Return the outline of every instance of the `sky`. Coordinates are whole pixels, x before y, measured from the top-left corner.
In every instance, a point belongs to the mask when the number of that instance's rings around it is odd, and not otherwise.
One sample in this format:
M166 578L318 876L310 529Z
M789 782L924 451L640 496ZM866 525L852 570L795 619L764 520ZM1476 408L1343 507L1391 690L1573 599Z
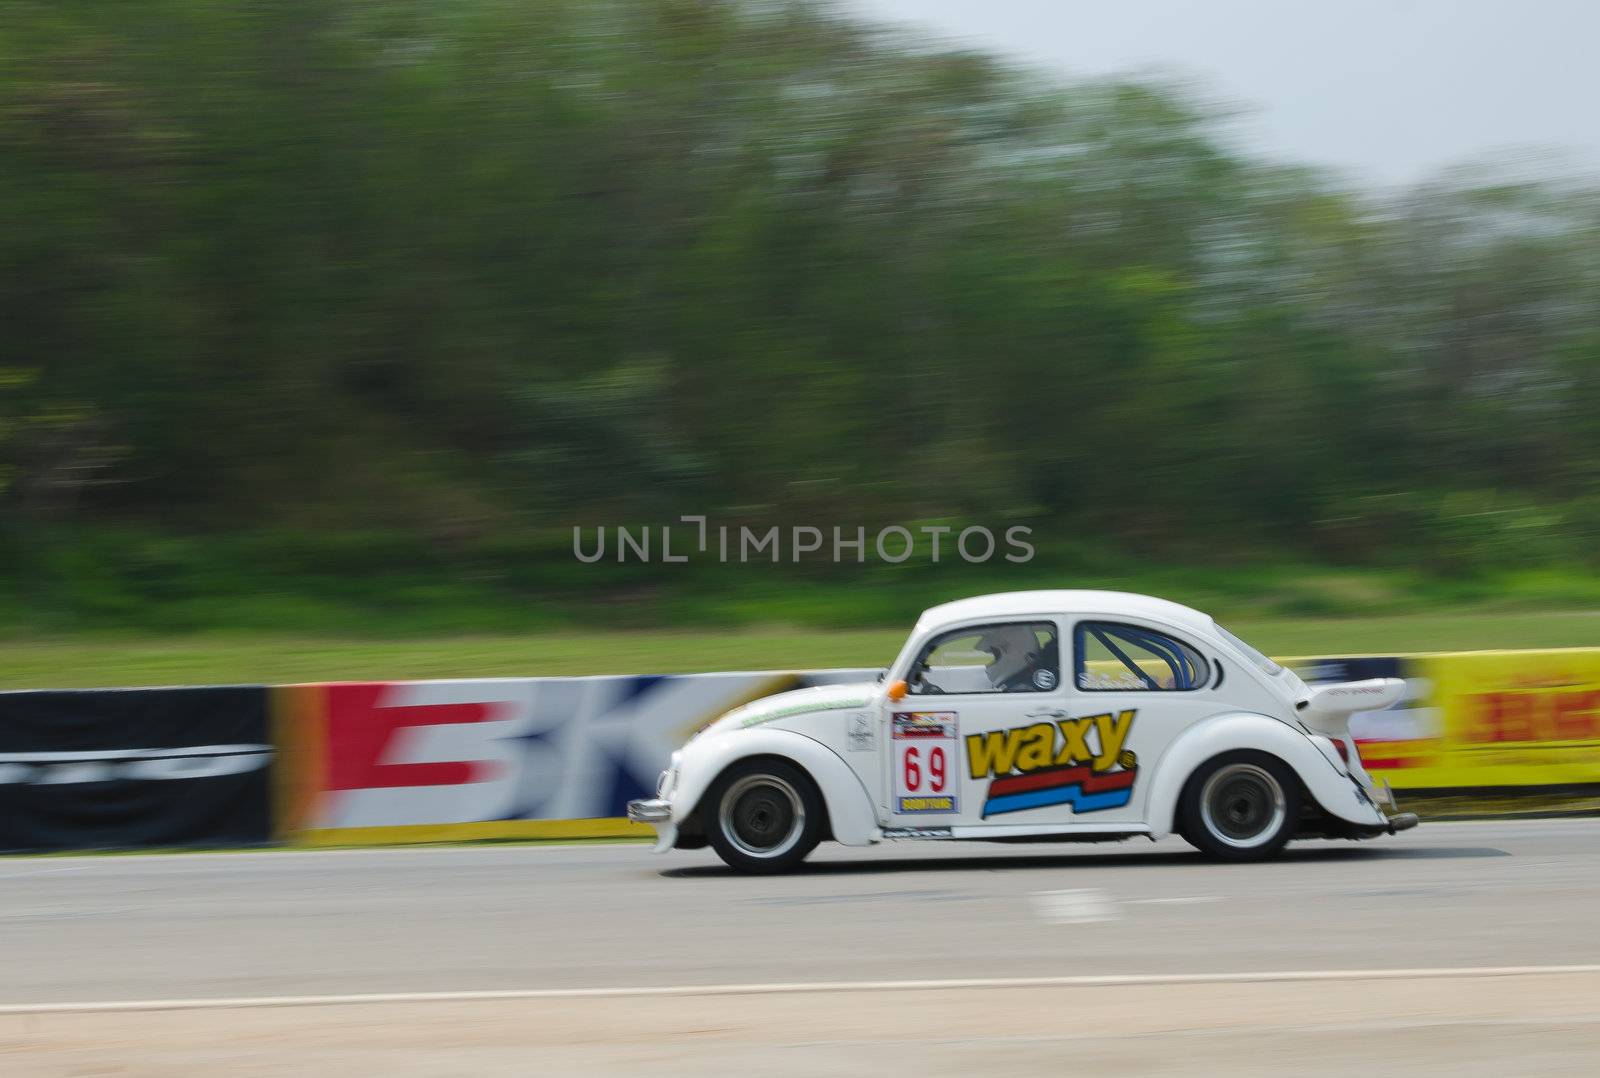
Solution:
M1542 173L1600 173L1600 0L1190 0L838 0L839 5L881 22L913 23L941 38L1002 53L1071 78L1123 73L1168 75L1192 83L1207 99L1246 110L1232 130L1252 150L1276 159L1331 166L1358 183L1384 187L1419 182L1449 167L1488 160Z

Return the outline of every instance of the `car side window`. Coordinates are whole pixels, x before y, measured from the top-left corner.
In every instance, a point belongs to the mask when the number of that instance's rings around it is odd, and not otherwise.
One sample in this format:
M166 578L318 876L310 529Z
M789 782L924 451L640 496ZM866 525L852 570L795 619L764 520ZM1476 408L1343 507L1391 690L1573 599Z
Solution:
M1211 671L1208 662L1195 648L1165 633L1129 624L1090 621L1077 623L1074 633L1075 655L1075 683L1080 691L1190 691L1204 687L1209 682Z
M1056 627L1048 622L1009 622L962 628L935 636L923 648L907 675L909 695L1050 692L1060 685L1060 661Z

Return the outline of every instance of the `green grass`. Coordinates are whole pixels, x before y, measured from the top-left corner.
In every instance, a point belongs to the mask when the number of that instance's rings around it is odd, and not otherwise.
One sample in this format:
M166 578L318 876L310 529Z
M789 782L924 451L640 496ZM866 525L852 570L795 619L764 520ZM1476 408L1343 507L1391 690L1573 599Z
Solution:
M118 640L52 639L0 642L0 688L71 687L207 683L291 683L299 681L685 672L887 664L903 641L902 630L767 630L741 631L574 633L466 636L381 641L322 637L212 635Z
M566 530L511 531L449 546L418 535L391 533L250 532L200 536L107 525L0 537L0 688L288 682L320 680L649 673L884 665L894 656L919 611L938 602L991 592L1055 587L1110 588L1163 596L1211 612L1269 653L1284 655L1600 645L1600 576L1590 566L1524 564L1455 572L1401 558L1387 566L1333 566L1222 547L1188 564L1153 559L1040 524L1037 558L1028 564L907 561L901 564L578 564Z
M381 640L309 635L214 634L110 637L12 637L0 641L0 687L11 689L460 677L566 675L881 666L893 659L911 625L887 629L765 628L676 631L556 632ZM1229 620L1228 626L1271 654L1295 655L1600 646L1600 611L1470 612L1335 617L1244 617Z

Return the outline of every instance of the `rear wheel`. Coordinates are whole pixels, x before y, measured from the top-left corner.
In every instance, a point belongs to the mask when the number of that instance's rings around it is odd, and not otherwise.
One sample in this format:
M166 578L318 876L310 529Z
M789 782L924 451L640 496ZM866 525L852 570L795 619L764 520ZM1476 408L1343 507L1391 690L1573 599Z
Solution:
M1298 781L1284 762L1264 753L1244 751L1220 755L1199 766L1186 784L1179 803L1179 831L1191 844L1215 859L1231 861L1263 860L1277 855L1292 835L1299 814L1300 798Z
M733 765L713 785L703 802L702 815L707 838L720 857L731 867L742 872L763 874L785 872L797 866L818 845L824 829L824 806L814 783L800 768L780 760L755 760Z

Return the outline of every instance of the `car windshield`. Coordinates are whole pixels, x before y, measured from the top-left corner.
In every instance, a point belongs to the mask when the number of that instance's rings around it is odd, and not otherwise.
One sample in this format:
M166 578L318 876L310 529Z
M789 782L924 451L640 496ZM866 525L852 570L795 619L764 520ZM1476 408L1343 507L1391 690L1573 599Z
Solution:
M1219 634L1236 648L1251 662L1267 675L1275 675L1281 672L1283 668L1276 662L1218 624L1216 628Z

